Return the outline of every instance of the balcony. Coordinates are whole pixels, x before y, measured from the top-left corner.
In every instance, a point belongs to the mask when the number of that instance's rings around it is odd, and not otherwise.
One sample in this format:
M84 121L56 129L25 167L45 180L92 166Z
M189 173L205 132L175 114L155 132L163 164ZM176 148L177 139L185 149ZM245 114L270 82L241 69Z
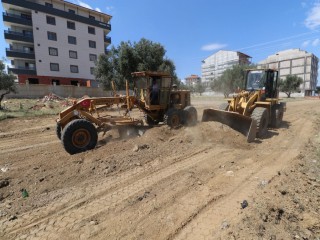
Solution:
M47 6L37 3L25 0L1 0L2 2L3 3L12 5L36 11L38 11L52 15L84 23L90 25L102 28L110 31L111 29L111 25L107 23L95 20L96 19L90 19L90 18L75 14L70 14L69 12Z
M107 36L104 37L104 42L110 44L111 44L111 37Z
M27 15L18 15L4 12L3 15L3 21L6 22L18 24L29 26L32 26L32 23L31 16Z
M33 34L28 33L14 32L16 31L6 30L4 32L5 39L10 40L12 40L24 42L28 42L33 43L34 41Z
M30 59L35 59L35 53L32 51L28 51L20 49L18 49L6 48L6 56L9 57L15 58Z
M14 67L12 68L8 68L8 71L14 73L12 74L22 75L20 74L31 75L36 75L36 68L34 67Z

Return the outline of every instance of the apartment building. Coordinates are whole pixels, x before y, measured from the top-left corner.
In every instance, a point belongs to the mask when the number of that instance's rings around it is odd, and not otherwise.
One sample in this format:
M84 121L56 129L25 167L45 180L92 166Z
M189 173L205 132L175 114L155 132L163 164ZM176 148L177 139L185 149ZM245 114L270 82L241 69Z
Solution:
M96 61L99 55L106 52L108 47L111 43L111 39L108 35L111 30L110 20L112 16L99 12L62 0L1 0L4 9L3 18L4 24L8 29L3 33L8 46L6 49L6 56L11 62L11 66L8 70L17 75L19 83L68 85L89 86L95 85L93 70Z
M223 74L222 73L227 69L230 68L234 65L245 64L250 64L251 60L251 57L241 52L235 51L231 51L221 50L203 60L202 63L203 63L201 68L202 74L202 84L205 86L209 86L211 81L213 81Z
M287 75L296 75L302 78L303 82L300 86L300 91L306 96L311 96L316 89L318 73L318 65L319 59L313 54L303 50L297 49L288 49L269 56L264 60L258 63L259 67L263 68L267 68L278 69L280 78L285 79Z
M201 79L198 75L192 74L191 75L185 78L185 82L187 86L191 86L197 84L197 83L201 83Z

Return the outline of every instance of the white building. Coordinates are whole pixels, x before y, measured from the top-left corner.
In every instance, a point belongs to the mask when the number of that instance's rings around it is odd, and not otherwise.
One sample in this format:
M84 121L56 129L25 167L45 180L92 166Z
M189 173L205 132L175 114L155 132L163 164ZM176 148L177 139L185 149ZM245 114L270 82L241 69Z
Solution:
M203 85L208 86L209 86L210 82L218 78L226 69L230 68L234 65L245 64L250 64L250 61L251 57L243 53L236 51L229 51L221 50L216 53L210 56L202 61L202 81Z
M3 14L3 21L8 30L5 30L5 39L9 46L6 50L7 58L11 60L12 67L8 69L18 76L19 83L41 84L74 85L78 85L85 86L94 82L93 68L95 61L99 55L106 52L107 46L111 43L111 39L108 35L111 29L110 21L111 16L61 0L1 0L5 11Z
M198 83L201 83L201 79L198 75L192 74L191 75L185 78L185 82L187 86L192 86Z
M306 96L310 96L315 89L316 89L318 73L318 58L314 54L298 49L290 49L281 51L273 55L269 56L264 60L258 63L259 66L265 68L277 69L279 72L280 78L285 79L287 75L296 75L302 78L303 82L300 87L302 93Z

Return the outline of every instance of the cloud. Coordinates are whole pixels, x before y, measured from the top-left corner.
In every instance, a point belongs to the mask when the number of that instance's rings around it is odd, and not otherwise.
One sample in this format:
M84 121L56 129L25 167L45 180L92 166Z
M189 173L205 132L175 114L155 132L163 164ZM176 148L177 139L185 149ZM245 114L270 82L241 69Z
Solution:
M306 27L312 30L320 26L320 3L315 3L312 9L310 10L306 19L304 22Z
M110 12L111 11L115 8L112 6L108 6L107 5L106 10Z
M316 39L312 42L312 46L316 47L317 46L319 45L320 41L320 39Z
M213 43L211 44L209 44L202 46L201 50L205 51L209 51L218 50L226 47L227 45L228 44Z
M79 0L77 1L80 6L93 10L93 8L88 4Z
M306 48L310 43L309 39L308 41L304 41L301 46L303 47L301 48Z
M102 12L100 8L96 7L98 8L95 8L95 11Z

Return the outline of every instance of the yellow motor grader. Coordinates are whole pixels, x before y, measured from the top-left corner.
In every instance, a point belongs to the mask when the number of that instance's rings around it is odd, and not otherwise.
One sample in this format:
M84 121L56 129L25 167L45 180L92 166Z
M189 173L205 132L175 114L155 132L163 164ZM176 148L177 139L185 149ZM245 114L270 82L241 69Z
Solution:
M218 109L205 109L202 117L202 121L217 121L227 125L245 135L248 142L252 142L256 137L261 138L267 133L267 127L278 128L281 124L286 107L285 103L279 101L278 78L278 71L271 69L257 69L255 70L247 70L245 81L245 88L237 94L227 100L228 102L220 105Z
M56 133L66 151L70 154L74 154L95 148L98 137L98 132L105 132L113 128L117 128L120 136L126 134L129 126L134 126L143 125L143 119L135 119L130 116L130 111L135 107L139 108L144 114L145 120L149 126L155 125L161 122L174 128L182 124L189 125L194 125L197 121L197 110L191 105L190 98L190 91L184 90L177 90L173 85L172 78L169 74L161 72L152 72L147 71L132 73L133 79L133 95L129 95L129 85L127 81L126 86L126 96L118 96L114 90L114 97L87 98L74 102L74 104L61 112L57 121ZM103 115L106 111L102 111L106 108L110 108L115 106L119 109L125 110L123 114L113 115L109 115L111 111L107 111L107 115Z

